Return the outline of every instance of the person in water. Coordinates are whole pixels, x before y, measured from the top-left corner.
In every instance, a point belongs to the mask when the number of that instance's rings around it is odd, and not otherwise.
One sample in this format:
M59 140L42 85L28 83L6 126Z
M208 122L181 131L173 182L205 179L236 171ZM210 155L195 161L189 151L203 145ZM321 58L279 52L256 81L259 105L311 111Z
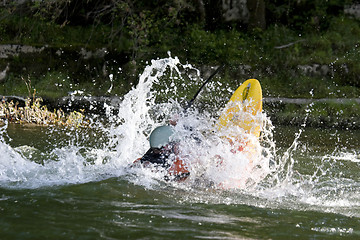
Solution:
M144 166L154 166L164 168L168 173L165 177L166 180L170 180L181 181L185 180L190 174L189 170L183 160L180 159L179 142L175 140L174 130L172 126L166 125L155 128L150 135L149 139L150 145L150 149L140 158L134 162L139 162Z

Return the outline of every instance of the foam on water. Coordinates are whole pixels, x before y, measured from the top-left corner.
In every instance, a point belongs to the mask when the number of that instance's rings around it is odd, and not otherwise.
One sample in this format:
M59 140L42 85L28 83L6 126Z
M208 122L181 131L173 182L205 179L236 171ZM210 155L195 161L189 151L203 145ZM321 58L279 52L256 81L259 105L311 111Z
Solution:
M129 181L150 188L165 187L186 190L180 201L189 201L234 204L248 204L262 207L321 210L327 212L335 212L360 217L360 179L347 171L343 166L359 167L359 153L338 151L322 156L310 156L312 168L301 169L308 163L301 163L296 155L300 152L299 141L303 128L295 135L293 144L284 152L279 152L276 148L273 138L274 127L264 111L255 118L262 123L262 135L260 141L236 128L220 133L215 126L220 111L212 109L202 109L192 108L185 113L182 107L184 98L191 99L185 94L198 88L204 80L200 76L200 72L188 64L183 66L177 58L168 57L164 59L153 60L139 77L139 84L129 92L119 106L107 106L106 123L94 122L92 128L99 133L90 135L85 131L54 128L46 132L49 138L54 138L61 133L67 135L67 141L59 137L57 143L43 151L26 145L14 148L7 134L7 125L1 127L0 140L0 186L4 188L33 188L98 181L111 177L125 178ZM174 130L181 141L181 158L187 162L191 174L187 182L177 183L163 181L165 172L142 168L129 168L132 162L143 155L149 147L148 136L154 128L168 123L171 118L179 120ZM233 148L225 136L240 136L249 140L254 147L255 152L241 152L233 153ZM212 83L208 85L211 91L232 92L226 85ZM112 114L114 108L118 109L118 114ZM97 139L94 144L88 144L92 139ZM168 98L164 101L158 101L163 96Z
M102 163L106 157L112 157L113 153L108 152L104 153L101 149L94 149L88 153L86 157L81 153L83 149L76 146L54 147L50 152L41 152L36 148L25 145L13 149L8 143L6 143L3 136L7 126L7 124L1 128L2 133L0 144L0 149L1 153L0 160L0 183L1 187L18 188L36 188L46 186L50 186L68 184L74 184L100 180L110 176L120 175L123 170L117 167L113 164L106 166ZM93 155L102 161L94 161L92 164L87 164ZM107 171L111 165L112 172ZM43 164L38 163L41 157Z

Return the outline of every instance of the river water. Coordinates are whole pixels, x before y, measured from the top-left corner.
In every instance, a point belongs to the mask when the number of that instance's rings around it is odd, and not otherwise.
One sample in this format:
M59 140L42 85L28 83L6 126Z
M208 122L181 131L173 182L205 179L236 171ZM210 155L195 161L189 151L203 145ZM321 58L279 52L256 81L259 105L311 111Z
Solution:
M263 124L263 131L259 146L261 154L254 160L256 167L248 171L249 156L229 152L229 142L218 136L213 126L219 113L213 106L200 110L195 107L184 114L181 103L182 92L190 92L189 85L201 86L198 76L199 72L190 65L181 65L178 59L169 57L151 62L139 79L139 84L126 95L119 106L107 106L106 117L95 116L89 119L91 127L80 128L46 127L6 124L0 128L0 235L2 239L186 239L339 239L360 239L360 131L353 131L330 129L314 129L306 127L273 126L265 110L259 117ZM147 137L153 128L167 123L170 118L178 118L176 129L183 142L182 149L190 163L191 175L187 181L178 183L165 181L163 172L152 169L130 167L132 162L149 148ZM215 91L229 97L233 89L214 81L202 95ZM240 174L241 184L231 185L223 183L234 180ZM218 155L227 163L219 170ZM214 98L215 105L222 105L225 100ZM180 77L185 70L187 78ZM158 101L165 98L170 100Z

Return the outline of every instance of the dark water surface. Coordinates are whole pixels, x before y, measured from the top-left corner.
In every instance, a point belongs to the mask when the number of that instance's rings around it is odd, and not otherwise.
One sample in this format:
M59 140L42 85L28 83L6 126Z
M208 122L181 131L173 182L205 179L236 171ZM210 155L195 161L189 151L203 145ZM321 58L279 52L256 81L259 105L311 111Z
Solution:
M360 159L359 155L360 131L304 129L297 143L298 147L290 153L293 164L291 170L291 181L271 186L267 183L253 189L233 190L209 189L205 187L190 186L185 183L175 184L154 180L146 179L144 175L126 173L120 168L115 171L104 171L100 168L83 173L86 169L76 164L69 171L64 165L55 165L56 170L38 168L42 163L32 163L37 166L22 164L22 159L10 150L26 144L43 152L50 151L51 138L45 133L47 128L9 125L6 130L6 137L2 140L0 182L0 239L200 239L360 239ZM273 132L279 155L283 155L289 148L299 129L294 127L277 127ZM58 141L64 140L64 146L69 145L66 133ZM58 154L54 161L63 161ZM47 157L39 153L39 159ZM34 151L30 158L36 158ZM59 150L62 146L56 145Z

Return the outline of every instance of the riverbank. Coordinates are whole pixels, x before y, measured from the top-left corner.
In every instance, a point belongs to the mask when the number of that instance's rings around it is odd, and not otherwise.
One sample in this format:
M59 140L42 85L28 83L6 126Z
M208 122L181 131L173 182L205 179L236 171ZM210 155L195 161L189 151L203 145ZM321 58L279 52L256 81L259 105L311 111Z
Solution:
M356 98L350 99L346 98L324 99L305 99L273 98L264 98L264 110L270 117L274 125L285 125L301 126L321 128L357 129L360 129L360 98Z
M103 111L102 106L115 101L114 105L138 83L140 75L153 59L178 57L182 64L190 64L199 70L203 79L210 75L214 68L224 63L225 67L216 77L224 92L216 90L199 100L199 104L218 104L214 109L223 106L229 89L234 90L246 79L255 78L260 80L265 98L264 108L277 124L302 124L307 115L309 125L325 127L358 128L359 104L356 99L360 97L359 37L360 31L359 17L355 14L356 6L351 8L343 1L333 2L322 5L309 1L300 1L291 4L267 3L267 26L250 27L250 20L225 21L221 12L228 10L207 5L195 7L192 1L184 1L190 5L186 7L169 2L163 7L153 5L146 1L139 1L132 5L125 1L119 1L123 5L107 5L103 2L93 7L88 1L84 5L72 6L74 2L60 1L42 2L22 1L12 5L4 0L4 8L0 10L0 95L30 98L36 88L36 96L41 97L49 108L61 108L67 111L83 109L89 114ZM189 87L185 90L178 86L177 98L186 100L196 92L199 86L185 81ZM172 82L165 76L160 81L164 88ZM171 96L161 95L157 102L167 101ZM105 10L104 15L95 15L101 12L96 10ZM292 99L306 99L295 103ZM306 16L301 9L308 9ZM78 9L70 13L66 9ZM213 101L214 95L221 100ZM219 20L214 24L213 16ZM245 11L251 8L242 6ZM200 15L203 10L206 16ZM216 10L216 15L211 11Z
M352 98L354 99L342 98L329 99L279 98L265 97L263 100L263 110L268 115L275 126L302 126L322 128L349 129L360 129L360 98ZM105 114L105 106L112 106L114 113L118 113L118 108L122 98L114 96L108 97L104 96L100 97L88 96L68 96L53 100L45 99L44 104L50 109L60 109L66 112L75 112L83 111L85 118L95 114L100 116ZM20 97L12 96L0 96L7 101L19 102L19 106L25 105L25 99ZM201 108L205 108L206 104L200 102L196 105Z
M64 22L49 17L51 4L42 6L28 1L31 7L22 4L23 12L4 8L0 13L0 95L31 96L33 89L37 89L37 95L49 99L55 99L66 96L73 92L80 91L93 96L122 96L137 84L139 76L151 60L176 55L182 63L189 63L201 70L201 74L205 76L211 66L226 65L221 82L235 89L240 83L249 78L259 79L267 96L291 98L356 98L360 96L360 68L358 62L360 58L359 43L360 25L358 19L335 4L338 9L337 13L325 14L321 20L317 19L324 9L330 9L335 6L315 6L311 11L313 22L308 22L311 17L303 16L299 19L295 19L296 15L288 17L287 22L269 18L267 28L247 28L240 24L220 22L214 27L195 19L181 18L182 14L190 14L183 9L175 17L165 12L152 13L143 6L132 6L139 12L130 12L126 6L118 6L119 12L110 24L99 17L96 21ZM313 90L313 96L308 95Z

